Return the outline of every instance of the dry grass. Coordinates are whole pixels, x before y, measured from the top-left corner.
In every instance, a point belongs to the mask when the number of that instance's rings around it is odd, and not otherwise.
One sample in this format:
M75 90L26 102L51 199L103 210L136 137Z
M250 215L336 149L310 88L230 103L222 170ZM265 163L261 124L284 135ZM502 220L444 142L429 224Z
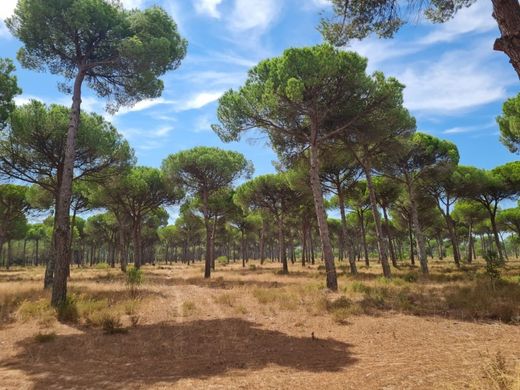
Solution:
M422 277L416 268L403 266L390 281L380 277L380 268L375 265L354 277L348 274L348 267L342 267L339 292L333 293L324 289L324 271L317 266L292 265L290 275L278 275L279 264L250 262L246 268L231 262L224 267L219 266L209 282L202 277L200 266L175 265L143 268L145 278L137 298L133 298L125 277L116 268L72 269L68 306L56 311L48 305L49 293L41 290L42 268L16 269L8 273L0 272L0 373L3 388L52 388L57 377L66 388L206 388L211 386L225 388L459 388L519 390L520 330L520 262L509 263L501 281L493 285L483 275L482 264L458 270L448 262L431 262L431 277Z

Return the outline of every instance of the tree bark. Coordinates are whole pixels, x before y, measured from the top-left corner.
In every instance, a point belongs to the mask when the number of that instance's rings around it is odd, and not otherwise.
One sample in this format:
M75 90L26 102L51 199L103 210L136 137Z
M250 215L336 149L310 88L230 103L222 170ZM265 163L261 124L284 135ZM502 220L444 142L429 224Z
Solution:
M409 193L410 201L410 208L412 220L412 224L414 229L415 237L417 245L417 250L420 264L423 274L429 274L427 258L425 247L425 240L420 224L418 214L414 184L407 177L407 184Z
M69 238L71 234L69 216L72 191L73 172L75 157L75 149L76 139L80 118L81 96L81 88L85 75L81 69L75 79L73 93L73 99L64 153L63 176L61 184L59 188L59 198L56 205L55 226L55 245L54 249L55 257L55 266L52 287L52 291L51 304L56 307L64 303L66 299L67 291L67 285L68 267L70 259L70 255Z
M288 274L288 268L285 238L284 220L284 216L282 211L280 215L278 222L279 228L279 245L280 257L282 264L282 273L284 274Z
M347 239L347 225L345 209L345 203L344 194L340 187L338 190L338 196L339 204L341 219L341 239L342 243L345 243ZM357 273L357 268L354 257L349 253L348 257L350 268L351 274L356 275Z
M509 57L510 61L520 79L520 6L518 0L492 0L493 8L493 16L497 22L501 35L502 36L494 41L494 50L503 52Z
M397 260L395 251L389 227L389 219L387 213L386 207L382 207L384 219L385 221L385 232L388 240L390 255L392 263L392 265L396 268L398 268Z
M381 262L383 270L383 275L387 278L391 278L391 270L388 262L387 247L386 242L383 235L380 215L377 209L377 201L375 191L373 184L370 164L367 161L363 166L367 183L367 187L369 192L370 203L375 224L376 238Z
M326 284L328 289L335 291L338 289L336 272L333 253L331 244L329 231L327 223L327 217L324 204L319 173L320 169L319 162L317 140L317 128L313 124L311 131L310 158L310 182L313 195L319 232L323 250L326 273Z
M362 236L362 242L363 246L365 263L366 267L370 267L370 262L369 258L368 247L366 239L366 233L364 216L363 211L358 211L358 217L360 224Z

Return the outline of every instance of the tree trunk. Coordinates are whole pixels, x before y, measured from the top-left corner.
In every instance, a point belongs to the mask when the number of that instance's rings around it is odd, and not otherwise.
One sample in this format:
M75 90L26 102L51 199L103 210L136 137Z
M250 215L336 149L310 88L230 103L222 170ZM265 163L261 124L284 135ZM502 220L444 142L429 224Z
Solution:
M397 260L395 250L393 244L389 226L389 219L387 213L386 207L382 207L384 219L385 221L385 231L388 241L391 260L394 267L398 268Z
M372 212L375 224L376 238L381 262L383 270L383 275L387 278L391 278L391 270L388 261L387 251L387 247L386 242L383 235L381 224L381 220L380 215L377 209L377 201L375 191L372 180L372 176L370 164L367 162L363 166L365 174Z
M473 259L473 237L472 230L473 228L472 223L470 223L468 229L468 247L467 262L471 264Z
M261 265L263 265L265 260L265 234L266 224L264 218L262 218L262 225L260 233L259 252L260 259Z
M409 241L410 243L410 255L411 265L415 265L414 246L414 240L413 233L412 224L411 220L408 220Z
M415 190L414 185L407 177L407 186L409 191L411 215L412 219L412 224L414 229L415 237L417 244L417 250L420 264L423 274L427 274L429 273L425 247L425 240L420 224L418 214L417 205L415 197Z
M10 269L10 265L12 262L12 244L11 246L12 241L13 240L9 239L7 241L7 248L6 265L6 269L8 270Z
M317 128L313 124L311 133L310 156L310 182L313 195L319 232L324 254L325 267L326 271L326 284L328 289L335 291L338 289L336 272L333 253L331 244L329 231L327 223L327 217L324 204L319 173L320 168L319 163L317 140Z
M38 266L39 264L39 239L35 240L35 266Z
M501 35L502 36L494 41L494 50L503 52L509 57L510 61L520 79L520 6L518 0L492 0L493 8L493 16L497 22Z
M345 243L347 239L347 225L345 209L345 203L344 194L341 188L337 188L339 204L341 219L341 243ZM356 275L357 273L357 268L354 257L349 253L348 257L350 268L351 274Z
M362 236L362 241L364 253L365 263L366 267L369 267L370 265L368 249L368 247L366 239L366 232L365 225L364 216L362 211L358 211L358 217L360 224Z
M279 245L280 257L282 264L282 273L284 274L288 274L288 268L286 248L285 237L284 220L284 216L282 211L280 215L278 222L279 228L278 232L279 234ZM283 208L283 203L282 206Z
M55 267L52 288L52 293L51 304L56 307L65 302L67 293L67 285L68 267L70 259L69 241L70 233L70 226L69 215L72 192L73 170L74 166L76 137L80 119L81 93L81 87L84 77L84 72L80 70L75 79L73 93L73 101L70 116L70 120L64 152L63 176L61 184L59 188L59 199L56 205L55 246L54 250L55 256Z
M210 278L211 274L211 268L212 264L211 257L211 229L210 225L209 218L205 217L205 227L206 239L205 258L205 262L204 277L206 278Z
M137 217L134 221L133 232L134 254L134 267L139 269L141 267L142 263L142 255L141 238L140 229L141 225L141 221L140 217Z

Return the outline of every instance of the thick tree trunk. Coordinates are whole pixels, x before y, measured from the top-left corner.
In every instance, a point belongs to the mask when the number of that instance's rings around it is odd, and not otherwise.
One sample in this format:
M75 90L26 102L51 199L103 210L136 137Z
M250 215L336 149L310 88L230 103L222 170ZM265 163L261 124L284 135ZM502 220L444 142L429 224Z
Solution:
M494 50L503 52L509 57L510 61L520 79L520 6L518 0L492 0L493 8L493 16L497 22L501 35L494 43Z
M413 183L409 180L407 180L407 185L409 193L411 214L414 231L417 244L417 250L420 264L423 274L429 274L427 258L425 247L425 240L420 224L418 215L417 204L415 196L415 188Z
M338 195L339 204L341 219L341 242L344 243L346 242L348 233L347 232L347 225L345 209L345 203L344 194L340 187L337 189ZM356 275L357 273L357 268L354 257L349 253L348 257L350 268L351 274Z
M328 289L335 291L338 289L336 272L333 253L331 244L329 231L327 223L327 217L324 205L323 196L319 174L320 166L319 167L318 147L316 142L317 138L317 129L313 126L312 126L310 150L310 182L313 195L317 219L322 246L324 254L324 258L326 273L326 284Z
M56 307L65 302L67 293L67 284L68 268L70 260L70 246L69 248L70 226L69 215L72 192L73 171L75 158L75 148L77 132L79 126L81 101L81 87L85 74L80 70L75 79L73 93L73 101L71 109L69 126L66 141L64 153L63 176L61 184L59 188L59 199L56 205L55 226L55 267L52 288L52 293L51 304Z
M372 180L372 176L370 164L366 162L363 167L367 183L367 188L368 188L371 207L375 225L376 236L379 254L383 270L383 273L386 278L391 278L391 270L388 262L387 247L382 230L381 221L380 215L377 209L377 202L376 195Z

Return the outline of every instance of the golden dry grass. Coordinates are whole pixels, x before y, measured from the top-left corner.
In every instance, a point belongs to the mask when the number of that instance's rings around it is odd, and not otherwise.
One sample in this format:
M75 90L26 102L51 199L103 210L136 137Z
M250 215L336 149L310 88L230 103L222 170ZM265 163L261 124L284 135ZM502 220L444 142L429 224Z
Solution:
M378 265L363 270L355 277L340 272L340 292L332 293L324 289L324 273L317 266L305 267L294 265L289 275L278 275L279 264L250 262L246 269L234 263L218 268L210 280L203 279L200 264L144 267L145 281L136 299L131 295L120 271L102 267L91 269L73 269L70 282L71 302L76 316L67 324L56 320L57 313L48 306L49 294L40 289L43 272L42 268L20 269L0 273L0 389L37 388L45 389L62 388L146 389L167 388L304 388L357 389L361 388L414 389L431 388L520 389L520 262L510 262L502 280L493 286L482 273L482 264L457 270L447 262L431 262L432 275L428 278L420 276L417 269L406 267L395 271L392 280L381 279Z

